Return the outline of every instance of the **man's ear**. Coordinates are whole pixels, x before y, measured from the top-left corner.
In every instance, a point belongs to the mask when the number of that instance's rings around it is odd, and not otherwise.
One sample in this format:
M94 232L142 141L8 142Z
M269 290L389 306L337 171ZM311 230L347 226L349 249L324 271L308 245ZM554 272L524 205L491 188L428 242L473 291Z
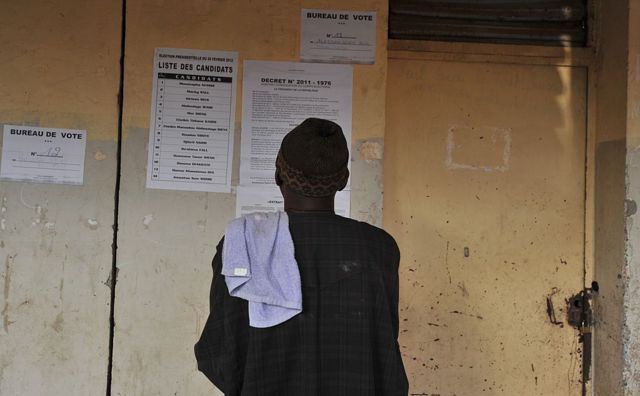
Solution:
M275 174L275 181L277 186L282 186L283 182L280 176L278 169L276 169Z

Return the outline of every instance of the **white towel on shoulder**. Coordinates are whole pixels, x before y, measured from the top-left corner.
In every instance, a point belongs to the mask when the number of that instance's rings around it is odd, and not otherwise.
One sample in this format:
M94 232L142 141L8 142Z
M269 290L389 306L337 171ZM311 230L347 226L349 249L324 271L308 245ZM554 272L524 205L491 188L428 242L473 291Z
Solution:
M248 300L250 326L259 328L270 327L284 322L302 311L302 295L299 269L295 259L293 243L289 228L288 215L284 212L253 213L231 221L226 228L222 259L223 265L222 270L230 295Z

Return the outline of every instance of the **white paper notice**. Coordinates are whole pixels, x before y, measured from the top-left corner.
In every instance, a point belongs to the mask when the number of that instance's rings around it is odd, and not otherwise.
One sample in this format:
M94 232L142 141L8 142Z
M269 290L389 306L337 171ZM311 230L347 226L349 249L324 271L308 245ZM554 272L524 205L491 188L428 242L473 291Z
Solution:
M283 136L307 118L314 117L332 120L341 126L345 135L347 142L351 142L352 113L352 67L348 65L338 65L280 62L244 61L243 98L240 175L240 185L247 186L274 185L275 161Z
M154 59L153 87L147 170L147 188L218 192L230 192L230 186L235 116L237 53L233 52L202 51L182 49L156 48Z
M63 184L83 184L86 141L86 131L81 130L5 125L3 137L2 156L0 167L0 179L8 180Z
M252 187L238 186L237 190L236 207L236 218L254 212L272 212L284 209L284 202L278 186L260 187ZM341 191L336 194L334 203L335 207L335 213L344 217L349 217L350 213L350 191Z
M375 60L376 38L376 12L368 11L349 11L302 9L301 14L301 29L300 48L301 60L311 62L350 63L373 64Z

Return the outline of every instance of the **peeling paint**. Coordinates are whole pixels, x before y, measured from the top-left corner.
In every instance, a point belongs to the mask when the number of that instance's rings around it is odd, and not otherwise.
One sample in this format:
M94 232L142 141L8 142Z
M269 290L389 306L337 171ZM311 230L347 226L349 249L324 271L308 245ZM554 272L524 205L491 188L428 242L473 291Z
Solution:
M154 219L153 214L148 214L144 216L143 220L143 224L145 228L145 229L149 229L150 224L151 224Z
M359 151L361 158L368 162L376 160L382 160L383 156L383 145L378 141L363 141L360 145Z
M9 319L9 299L11 283L12 270L12 266L16 256L7 255L5 262L5 274L3 294L5 303L3 309L1 313L3 320L3 328L6 334L9 332L9 327L12 322Z
M94 159L97 161L102 161L106 159L108 157L101 151L99 150L98 149L94 155Z
M31 224L34 226L48 222L47 221L47 215L48 209L38 204L36 204L34 208L35 213L36 217L34 217Z
M99 224L97 220L93 218L89 218L91 219L87 219L86 224L91 230L95 230L98 228Z
M6 220L5 215L7 212L7 200L6 196L3 196L2 199L0 209L0 213L1 217L0 218L0 231L5 231L6 229Z
M359 155L353 155L351 161L351 170L352 174L351 183L351 217L358 220L367 222L371 224L380 226L382 221L383 166L382 161L384 149L384 144L383 139L377 138L373 139L361 139L355 142L352 146L351 153L359 153Z
M625 213L626 217L634 216L637 212L637 205L635 201L634 200L626 199L625 202Z

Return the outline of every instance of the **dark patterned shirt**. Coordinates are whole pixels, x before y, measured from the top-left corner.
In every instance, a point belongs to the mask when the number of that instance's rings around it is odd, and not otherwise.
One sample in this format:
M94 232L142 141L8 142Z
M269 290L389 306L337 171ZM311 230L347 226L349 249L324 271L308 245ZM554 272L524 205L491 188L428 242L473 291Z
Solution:
M393 238L382 230L367 224L327 213L292 213L288 216L301 278L304 310L292 319L270 328L249 328L247 302L229 295L221 270L222 240L213 261L213 279L210 297L211 312L195 351L199 369L227 396L377 396L407 396L408 384L398 345L398 278L399 250Z

